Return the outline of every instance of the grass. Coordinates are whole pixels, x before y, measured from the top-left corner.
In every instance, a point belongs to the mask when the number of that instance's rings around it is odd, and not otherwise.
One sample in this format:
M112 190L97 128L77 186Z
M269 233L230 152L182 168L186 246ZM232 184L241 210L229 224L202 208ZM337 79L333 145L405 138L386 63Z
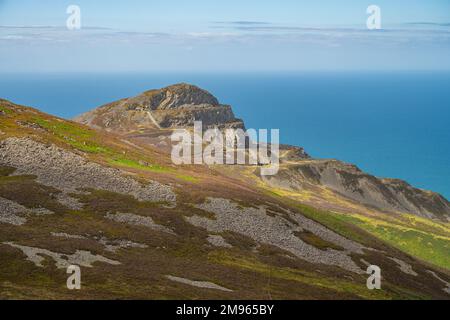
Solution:
M340 214L335 213L327 211L317 209L301 204L297 204L298 209L299 208L303 215L311 219L320 223L330 229L347 238L368 246L373 245L369 239L367 239L367 234L358 229L353 227L350 221L346 221L342 219Z
M109 164L121 167L141 170L156 173L163 173L174 174L177 179L183 180L187 182L198 183L199 179L192 176L177 173L175 169L159 165L147 164L143 164L138 161L120 157L121 158L115 158L108 161Z
M89 129L82 128L82 127L76 124L64 121L52 120L48 120L37 117L34 117L33 120L35 123L46 129L50 131L59 138L63 139L67 143L73 147L81 151L89 153L100 154L112 154L113 152L111 149L106 147L95 141L95 133Z
M367 290L365 281L362 281L360 286L354 282L347 281L337 278L333 278L322 276L303 270L299 270L286 267L277 267L271 266L254 259L237 255L224 251L214 251L208 255L208 261L228 266L251 271L263 274L267 276L283 280L294 281L327 289L334 290L338 292L347 293L351 292L364 299L382 299L405 298L407 297L400 297L395 293L390 293L385 290Z
M356 225L393 246L411 255L440 267L450 270L450 234L446 237L417 229L413 226L407 227L389 222L363 216L349 215L341 215L340 219Z
M11 114L13 113L12 110L9 109L3 106L0 106L0 111L5 113L6 114Z
M4 166L0 166L0 177L5 177L10 175L17 169L13 168Z
M34 116L33 121L42 127L52 131L53 132L58 135L65 136L67 135L80 138L89 139L95 135L92 131L82 128L78 125L74 124L64 121L52 120L48 120Z
M195 177L183 174L178 174L175 176L179 179L186 181L186 182L197 183L201 180Z
M339 250L341 251L344 250L343 248L319 237L313 233L307 230L305 230L301 232L294 232L294 234L306 243L311 245L321 250L325 251L330 248L330 249Z
M389 216L371 217L355 214L340 214L316 209L303 205L297 205L304 215L322 224L340 234L350 239L357 241L362 244L372 246L375 244L366 236L366 232L371 235L406 253L445 269L450 269L450 233L446 224L430 221L419 217L408 215L401 215L399 220Z
M152 164L146 165L142 164L137 161L125 158L117 158L109 160L111 161L108 162L113 165L135 169L159 173L168 173L173 171L173 169L165 167L158 165L150 165Z

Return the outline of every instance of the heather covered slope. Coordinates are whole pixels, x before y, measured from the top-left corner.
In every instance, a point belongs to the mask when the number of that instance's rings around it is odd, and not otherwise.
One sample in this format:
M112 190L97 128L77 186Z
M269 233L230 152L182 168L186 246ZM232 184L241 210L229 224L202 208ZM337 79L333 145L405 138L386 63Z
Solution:
M79 299L83 298L198 299L214 298L223 299L416 299L449 299L450 265L448 258L450 231L448 223L404 214L387 214L355 205L354 210L318 210L306 205L301 192L272 186L258 177L258 168L234 166L214 167L173 165L163 143L165 131L159 129L129 136L110 133L58 118L2 100L0 108L0 298L56 298ZM369 291L366 287L366 270L368 263L381 266L383 276L382 291ZM68 264L79 264L82 270L82 291L70 291L65 287L67 276L65 268ZM391 237L401 237L401 241L396 244ZM290 151L290 159L301 151Z

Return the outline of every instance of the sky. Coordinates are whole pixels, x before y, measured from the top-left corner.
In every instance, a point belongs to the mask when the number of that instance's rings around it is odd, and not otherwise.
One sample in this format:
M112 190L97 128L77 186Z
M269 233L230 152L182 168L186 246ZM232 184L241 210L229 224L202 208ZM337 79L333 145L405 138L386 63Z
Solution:
M222 1L200 0L119 0L113 1L93 0L0 0L0 72L102 72L197 71L201 72L236 71L369 70L450 70L450 0L324 0L318 1L296 0L232 0ZM381 10L381 30L368 30L366 26L368 15L366 11L369 5L378 5ZM78 5L81 11L81 30L68 30L65 23L69 16L66 11L69 5Z

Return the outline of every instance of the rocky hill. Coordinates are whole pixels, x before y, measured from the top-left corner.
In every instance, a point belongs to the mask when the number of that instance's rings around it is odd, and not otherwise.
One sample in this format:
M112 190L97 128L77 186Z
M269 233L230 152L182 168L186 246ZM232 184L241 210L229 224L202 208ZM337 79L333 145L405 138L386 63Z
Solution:
M194 120L201 120L205 129L217 126L221 128L244 128L244 124L240 119L236 119L230 106L226 105L221 105L215 97L206 91L192 85L186 84L178 84L157 90L149 90L135 97L125 99L108 104L92 111L77 117L75 121L95 127L117 132L128 132L144 128L172 128L193 126Z
M384 195L387 200L398 192L409 201L405 203L396 198L406 212L411 203L436 216L445 214L445 199L405 186L402 182L372 178L353 167L310 158L302 148L283 146L281 172L269 181L260 177L258 166L234 166L172 165L167 140L171 129L160 129L148 122L148 127L132 132L141 125L108 118L108 114L122 115L130 110L119 111L119 102L97 111L105 117L92 117L91 127L45 114L34 109L0 99L0 299L399 299L450 299L450 224L442 220L425 218L392 208L379 209L373 204L386 186L391 193ZM205 102L213 108L221 108L209 94L195 88L199 100L188 99L184 93L161 93L165 98L144 99L145 108L161 108L161 112L179 109L181 105L201 107L196 103ZM82 290L68 290L66 267L72 264L80 265L82 273ZM382 290L367 290L367 265L378 265L382 271ZM348 190L361 190L367 205ZM234 123L230 121L214 120L220 125ZM365 190L374 190L368 198ZM110 131L98 130L97 125Z

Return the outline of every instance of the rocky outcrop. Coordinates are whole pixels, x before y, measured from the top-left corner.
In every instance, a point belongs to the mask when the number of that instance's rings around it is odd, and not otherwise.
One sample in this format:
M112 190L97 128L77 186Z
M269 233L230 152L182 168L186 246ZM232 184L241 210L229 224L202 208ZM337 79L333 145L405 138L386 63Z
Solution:
M196 207L203 211L214 213L214 219L210 219L196 215L186 218L193 225L204 228L208 231L217 233L229 231L247 236L259 243L272 245L287 251L309 262L337 266L350 271L358 273L362 272L350 257L352 253L362 253L363 246L347 239L325 228L314 221L290 212L285 212L290 219L280 214L270 213L266 207L262 206L256 208L250 207L243 208L237 204L227 199L213 198L208 198L207 201ZM341 246L342 250L330 248L323 250L305 242L295 234L306 230L316 237Z
M92 189L103 190L135 196L136 200L174 203L177 199L171 187L155 181L150 181L144 185L131 177L123 175L119 170L102 166L96 163L88 161L83 157L53 145L46 145L27 138L8 138L0 142L0 164L18 169L13 174L18 175L35 175L39 183L55 188L66 194L77 193L83 189Z
M230 106L220 104L218 100L212 95L206 91L195 86L187 84L177 84L162 89L147 91L135 97L125 99L105 105L75 118L75 121L95 127L118 132L128 132L140 129L151 128L172 128L189 127L193 126L194 121L202 121L205 129L212 127L227 128L244 128L243 122L235 117Z
M287 145L281 145L279 146L280 154L280 162L285 163L294 162L300 160L309 159L310 157L308 153L303 149L305 148L295 146Z
M383 210L409 213L428 218L446 220L450 219L450 204L442 195L432 192L415 188L404 181L396 179L382 179L363 172L354 165L335 160L314 160L310 159L289 165L280 170L278 175L264 178L267 183L274 186L296 191L310 190L315 186L325 187L333 191L338 195L369 207Z
M12 242L3 242L5 244L22 251L24 255L26 255L28 261L32 262L38 267L44 268L45 257L49 257L53 259L57 268L66 268L72 265L78 265L84 267L92 268L94 263L99 262L112 265L120 265L121 263L117 261L109 259L100 255L95 255L88 251L82 250L78 250L73 254L67 254L55 252L45 249L38 248L19 245Z

